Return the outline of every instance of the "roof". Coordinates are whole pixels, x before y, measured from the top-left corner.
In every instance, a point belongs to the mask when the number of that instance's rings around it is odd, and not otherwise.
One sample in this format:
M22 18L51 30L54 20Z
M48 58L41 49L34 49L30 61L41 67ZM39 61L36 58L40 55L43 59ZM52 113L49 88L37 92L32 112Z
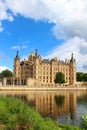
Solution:
M50 63L49 59L44 59L43 58L42 63Z
M65 64L67 64L65 62L60 60L60 63L64 65Z

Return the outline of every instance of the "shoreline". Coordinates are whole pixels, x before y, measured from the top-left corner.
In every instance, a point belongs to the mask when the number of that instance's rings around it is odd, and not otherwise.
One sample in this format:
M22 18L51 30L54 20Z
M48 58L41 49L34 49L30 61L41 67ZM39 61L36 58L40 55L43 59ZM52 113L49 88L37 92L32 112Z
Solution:
M0 86L0 91L70 91L77 90L75 91L83 90L87 90L87 86L79 86L81 87L77 86L65 86L61 87L63 86L53 87L46 87L48 86L44 87L34 87L20 86Z

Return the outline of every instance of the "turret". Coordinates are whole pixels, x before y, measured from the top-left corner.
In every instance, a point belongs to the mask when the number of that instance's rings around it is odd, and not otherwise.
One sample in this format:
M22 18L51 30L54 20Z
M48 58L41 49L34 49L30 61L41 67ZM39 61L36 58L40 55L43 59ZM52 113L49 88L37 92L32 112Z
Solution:
M70 84L75 84L76 82L76 62L74 58L73 53L71 54L70 65Z
M73 56L73 52L71 55L71 60L70 61L71 63L75 63L75 60Z
M14 77L20 77L20 58L18 54L18 50L16 56L14 59Z

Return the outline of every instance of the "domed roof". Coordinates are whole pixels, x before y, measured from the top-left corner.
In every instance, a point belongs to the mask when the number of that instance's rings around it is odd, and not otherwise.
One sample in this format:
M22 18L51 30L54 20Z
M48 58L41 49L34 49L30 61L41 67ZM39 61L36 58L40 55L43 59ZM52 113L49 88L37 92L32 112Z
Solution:
M28 58L28 60L33 59L33 58L35 55L32 51Z
M32 56L32 57L36 55L32 52L31 52L30 56Z
M57 57L55 57L50 61L56 61L57 62L58 61Z

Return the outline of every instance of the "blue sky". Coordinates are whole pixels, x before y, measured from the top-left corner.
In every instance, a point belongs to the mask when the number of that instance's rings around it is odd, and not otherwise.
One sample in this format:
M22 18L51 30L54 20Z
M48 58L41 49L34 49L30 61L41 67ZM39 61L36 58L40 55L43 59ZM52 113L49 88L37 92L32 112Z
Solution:
M35 49L38 48L39 54L45 57L47 54L49 50L50 50L59 44L62 43L62 40L60 40L58 41L53 34L51 28L52 28L54 24L52 23L49 24L49 23L41 21L33 21L35 20L25 18L19 15L18 15L13 22L7 21L8 20L3 21L3 26L4 30L0 33L0 39L1 45L0 49L1 55L0 65L3 66L7 66L9 68L13 69L13 65L15 54L16 56L16 51L19 51L20 59L27 58L28 58L28 56L31 52L35 52Z
M49 24L45 22L39 21L35 21L31 19L29 19L22 17L19 14L19 17L18 15L12 23L11 23L8 21L4 21L3 24L4 29L0 34L0 38L1 46L0 50L2 58L1 58L0 62L1 66L5 66L5 65L10 68L13 69L13 65L15 54L16 56L16 51L19 51L20 59L27 58L28 56L31 52L35 52L35 50L37 47L40 54L40 55L45 56L46 56L49 50L50 50L62 42L60 39L59 41L54 37L56 36L53 36L51 28L52 28L53 24L51 23Z
M86 7L87 3L86 1L78 0L77 1L73 0L60 0L62 1L54 0L23 0L0 0L0 72L5 69L9 69L13 70L14 60L15 54L16 56L16 51L19 51L20 59L27 58L31 52L35 52L35 49L38 48L39 54L45 58L50 58L50 59L56 56L57 58L62 60L69 59L70 59L71 55L71 53L74 53L74 56L76 60L77 66L77 71L80 71L87 72L87 18L87 14Z

